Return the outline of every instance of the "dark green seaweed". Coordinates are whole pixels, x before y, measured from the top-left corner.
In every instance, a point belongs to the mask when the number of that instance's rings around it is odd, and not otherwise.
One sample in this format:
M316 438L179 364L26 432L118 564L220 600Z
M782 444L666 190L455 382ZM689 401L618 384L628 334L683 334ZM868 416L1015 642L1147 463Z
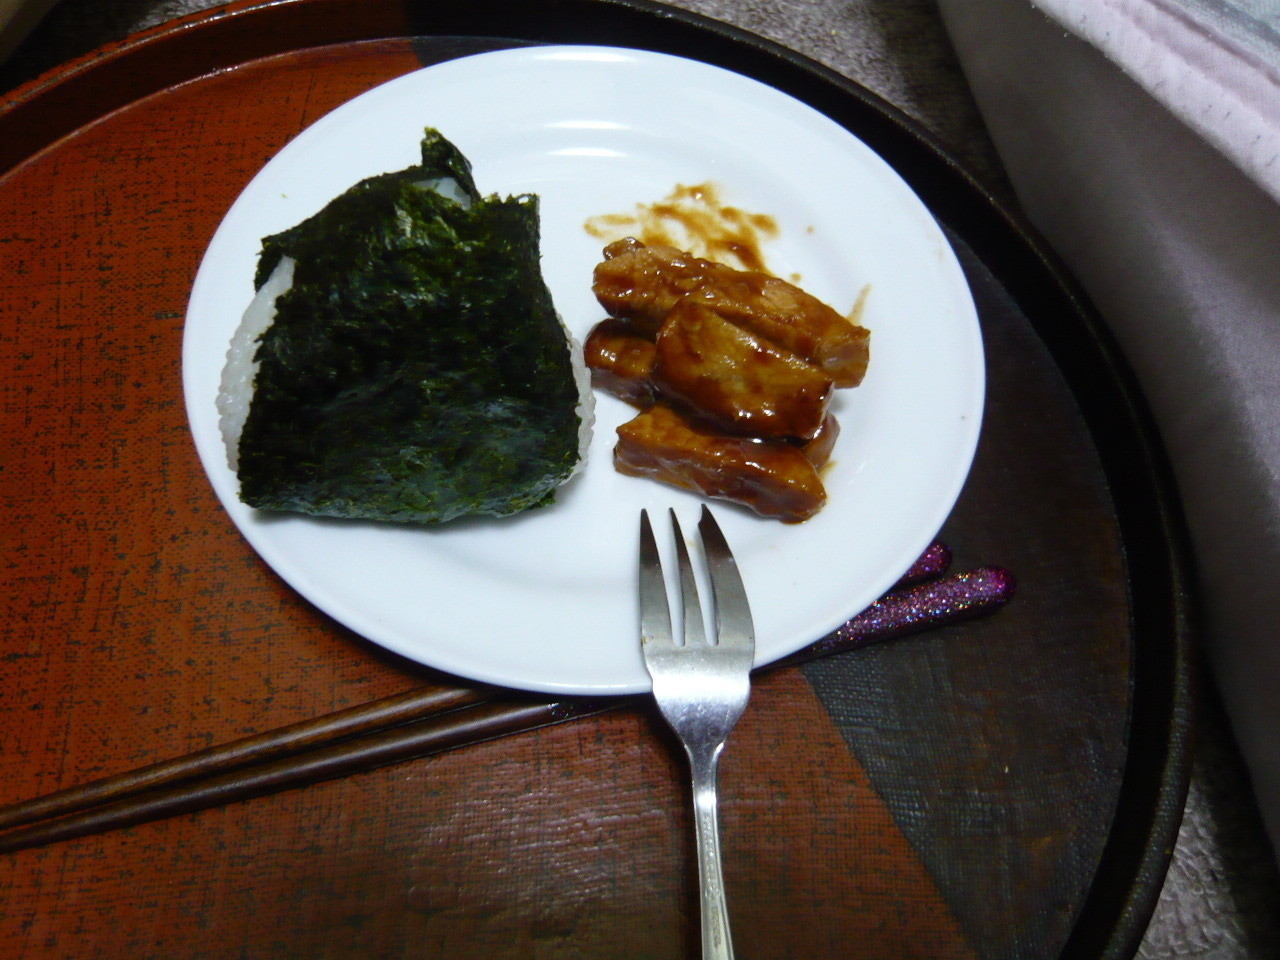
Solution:
M338 517L435 524L466 515L505 515L547 503L578 461L578 394L566 339L540 271L537 197L480 197L466 160L447 140L429 129L423 143L423 165L362 181L300 225L264 240L256 281L260 287L284 255L295 260L293 286L276 300L277 317L260 340L254 395L239 445L241 499L255 508ZM423 183L444 177L453 179L471 201L447 199Z

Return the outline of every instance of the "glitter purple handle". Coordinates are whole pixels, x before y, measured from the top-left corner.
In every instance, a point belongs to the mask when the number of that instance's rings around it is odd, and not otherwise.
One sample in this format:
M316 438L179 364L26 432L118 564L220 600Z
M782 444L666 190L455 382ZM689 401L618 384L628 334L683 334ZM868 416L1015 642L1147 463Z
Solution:
M950 567L952 560L951 550L943 543L935 541L931 544L894 585L894 590L913 584L941 576Z
M775 666L790 665L994 613L1013 597L1016 587L1015 579L1009 571L995 566L984 566L973 570L951 574L928 581L894 589L834 631L793 655L777 662Z

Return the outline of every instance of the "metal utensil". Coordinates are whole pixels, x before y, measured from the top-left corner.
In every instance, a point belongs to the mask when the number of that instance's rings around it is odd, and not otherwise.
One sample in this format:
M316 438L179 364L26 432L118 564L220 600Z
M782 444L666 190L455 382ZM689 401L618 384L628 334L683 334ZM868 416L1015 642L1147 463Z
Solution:
M749 694L749 677L754 655L754 631L746 593L734 559L720 529L709 510L704 505L698 527L714 601L714 643L708 642L693 566L674 511L671 512L682 597L683 644L676 644L659 553L647 511L641 511L639 582L641 645L658 707L686 749L691 769L701 896L703 956L706 960L731 960L733 953L722 872L716 793L718 759L729 734L745 708Z

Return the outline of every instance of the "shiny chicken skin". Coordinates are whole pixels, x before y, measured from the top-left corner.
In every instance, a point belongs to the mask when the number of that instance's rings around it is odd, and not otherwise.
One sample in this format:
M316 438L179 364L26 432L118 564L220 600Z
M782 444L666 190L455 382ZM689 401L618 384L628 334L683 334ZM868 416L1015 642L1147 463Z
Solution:
M614 452L615 467L623 474L653 479L710 497L724 499L747 506L762 516L798 523L816 514L826 501L826 492L815 468L800 448L787 442L726 435L706 429L663 403L658 403L618 428L618 442Z
M669 313L656 338L652 381L659 394L675 399L731 433L766 438L812 439L825 421L833 384L818 368L799 357L730 322L695 299L685 297Z
M731 322L815 364L839 387L856 386L863 379L869 358L869 332L794 285L765 273L738 270L664 246L648 246L632 238L614 242L604 249L604 259L594 270L593 289L599 302L611 316L630 320L654 336L673 307L686 297L712 309Z
M583 344L584 358L595 387L640 408L648 407L654 400L654 389L651 379L656 353L655 340L642 334L629 321L608 317L596 325L589 333Z
M806 458L819 470L826 466L830 459L840 432L839 423L834 414L828 413L818 433L811 439L799 445Z
M656 352L654 341L645 337L628 321L609 318L599 323L590 333L584 343L586 362L591 371L594 386L642 410L648 409L656 400L655 388L651 378ZM819 471L829 460L839 433L839 424L834 414L828 412L814 436L808 440L789 439L791 443L799 448Z

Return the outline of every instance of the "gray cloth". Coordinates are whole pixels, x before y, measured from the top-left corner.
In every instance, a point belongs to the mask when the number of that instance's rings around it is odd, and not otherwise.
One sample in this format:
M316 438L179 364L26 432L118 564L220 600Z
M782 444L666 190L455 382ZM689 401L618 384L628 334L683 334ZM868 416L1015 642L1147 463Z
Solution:
M1203 588L1207 651L1274 844L1280 843L1280 640L1280 595L1273 578L1280 570L1280 205L1253 180L1130 79L1095 47L1063 29L1023 0L941 0L941 8L991 132L1026 212L1079 277L1115 333L1147 393L1170 454L1185 505Z

